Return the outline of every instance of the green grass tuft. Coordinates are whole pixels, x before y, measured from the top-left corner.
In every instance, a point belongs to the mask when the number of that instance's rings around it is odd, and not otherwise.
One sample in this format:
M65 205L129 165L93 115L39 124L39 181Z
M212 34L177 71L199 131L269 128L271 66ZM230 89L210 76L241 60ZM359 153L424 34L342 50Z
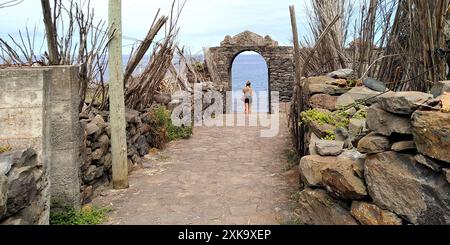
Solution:
M107 214L113 210L110 208L88 207L81 210L82 211L77 211L73 209L70 209L66 211L60 212L52 212L50 215L50 224L53 225L99 225L104 223L107 219Z

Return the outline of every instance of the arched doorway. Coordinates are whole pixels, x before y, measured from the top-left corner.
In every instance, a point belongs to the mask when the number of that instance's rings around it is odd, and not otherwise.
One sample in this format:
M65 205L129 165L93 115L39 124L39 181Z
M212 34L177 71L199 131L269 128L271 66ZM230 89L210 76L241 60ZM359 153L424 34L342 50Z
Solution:
M242 96L242 90L248 80L252 83L252 87L255 92L253 107L253 112L262 113L266 113L270 112L269 107L270 106L269 99L270 90L269 81L269 72L267 62L259 53L252 51L245 51L240 53L232 60L231 69L231 80L233 95L233 103L232 112L244 112L244 105L241 100Z

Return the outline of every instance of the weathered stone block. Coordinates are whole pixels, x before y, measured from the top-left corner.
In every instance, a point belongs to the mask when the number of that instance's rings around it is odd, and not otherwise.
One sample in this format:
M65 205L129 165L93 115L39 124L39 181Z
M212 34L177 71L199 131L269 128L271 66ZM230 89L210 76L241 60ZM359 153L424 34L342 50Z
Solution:
M380 92L375 91L365 87L355 87L346 93L340 96L337 101L336 107L339 108L345 107L350 105L358 101L366 101L366 104L371 104L376 101L373 98L380 94Z
M368 128L377 133L386 136L390 136L394 133L403 134L412 134L412 128L411 119L408 117L404 117L400 116L387 112L380 108L381 107L377 104L368 108L367 121Z
M417 163L412 156L393 152L385 152L374 155L369 155L366 161L365 168L365 177L369 192L376 205L384 209L394 212L414 224L433 225L446 224L450 224L450 186L442 174L434 172Z
M440 96L444 94L444 92L450 92L450 81L440 81L435 84L434 85L431 90L431 93L435 98Z
M33 169L32 167L25 167L21 168L13 169L8 178L8 192L7 209L6 216L8 217L13 215L17 213L23 209L29 206L36 197L37 193L37 189L36 182L34 178Z
M340 155L343 151L344 146L344 142L340 141L324 140L320 140L316 141L316 151L319 155L324 156L336 156Z
M416 110L423 104L433 98L432 94L428 94L420 92L416 92L389 92L378 97L377 99L380 106L383 110L396 114L405 115L410 115Z
M345 206L345 204L338 201L329 196L325 190L319 190L305 189L300 193L299 202L299 219L302 224L311 225L359 225L356 221L352 216Z
M321 170L322 177L322 181L325 186L327 190L335 196L342 199L349 199L354 200L361 199L367 196L367 192L366 187L362 179L356 176L353 167L353 162L346 160L338 160L337 164L328 164L325 168Z
M403 221L395 214L386 210L384 210L373 204L368 203L364 202L354 201L351 208L351 214L363 225L402 225Z
M336 157L324 157L316 155L309 155L311 156L306 156L302 158L299 165L299 169L302 180L307 186L322 186L322 177L321 170L325 168L329 164L338 162Z
M414 139L419 152L432 158L450 163L450 156L449 152L450 146L450 113L435 112L427 111L416 111L413 115L412 120Z
M362 153L373 154L380 153L388 150L391 148L391 144L388 138L387 137L371 133L360 140L358 146L358 151Z
M332 111L336 110L336 105L338 97L326 94L316 94L311 97L309 102L312 108L326 109L327 110Z
M407 151L415 150L417 149L414 141L404 141L400 142L397 142L392 145L391 150L396 152L400 152Z

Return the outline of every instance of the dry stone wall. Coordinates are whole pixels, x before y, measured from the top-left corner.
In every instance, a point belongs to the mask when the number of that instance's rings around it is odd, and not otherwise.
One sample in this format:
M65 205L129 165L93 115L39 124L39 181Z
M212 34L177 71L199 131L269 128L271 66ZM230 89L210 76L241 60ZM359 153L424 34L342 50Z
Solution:
M306 123L308 132L305 143L309 145L309 155L302 157L299 166L302 188L299 200L300 222L309 225L332 224L392 225L413 224L427 225L450 224L450 181L449 177L450 159L450 113L446 113L443 109L446 105L442 104L445 84L450 82L441 82L434 95L420 92L392 92L387 90L382 83L370 78L360 82L353 79L351 70L341 70L326 76L309 78L305 84L304 90L309 92L310 99L309 105L312 109L304 113L302 122ZM327 120L327 115L334 117L337 121Z

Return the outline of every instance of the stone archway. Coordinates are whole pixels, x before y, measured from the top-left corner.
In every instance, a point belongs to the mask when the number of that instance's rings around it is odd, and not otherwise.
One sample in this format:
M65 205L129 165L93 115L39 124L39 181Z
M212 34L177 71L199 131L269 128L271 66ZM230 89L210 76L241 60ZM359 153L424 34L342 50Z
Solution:
M216 76L212 78L214 83L227 83L231 91L232 85L231 74L233 61L240 53L247 51L252 51L260 54L266 61L268 67L269 81L269 92L278 91L280 95L280 101L285 102L290 101L293 94L294 82L294 49L290 46L279 46L277 41L272 40L270 36L263 37L250 31L245 31L233 37L227 35L219 47L213 47L206 50L205 55L207 58L208 67Z

